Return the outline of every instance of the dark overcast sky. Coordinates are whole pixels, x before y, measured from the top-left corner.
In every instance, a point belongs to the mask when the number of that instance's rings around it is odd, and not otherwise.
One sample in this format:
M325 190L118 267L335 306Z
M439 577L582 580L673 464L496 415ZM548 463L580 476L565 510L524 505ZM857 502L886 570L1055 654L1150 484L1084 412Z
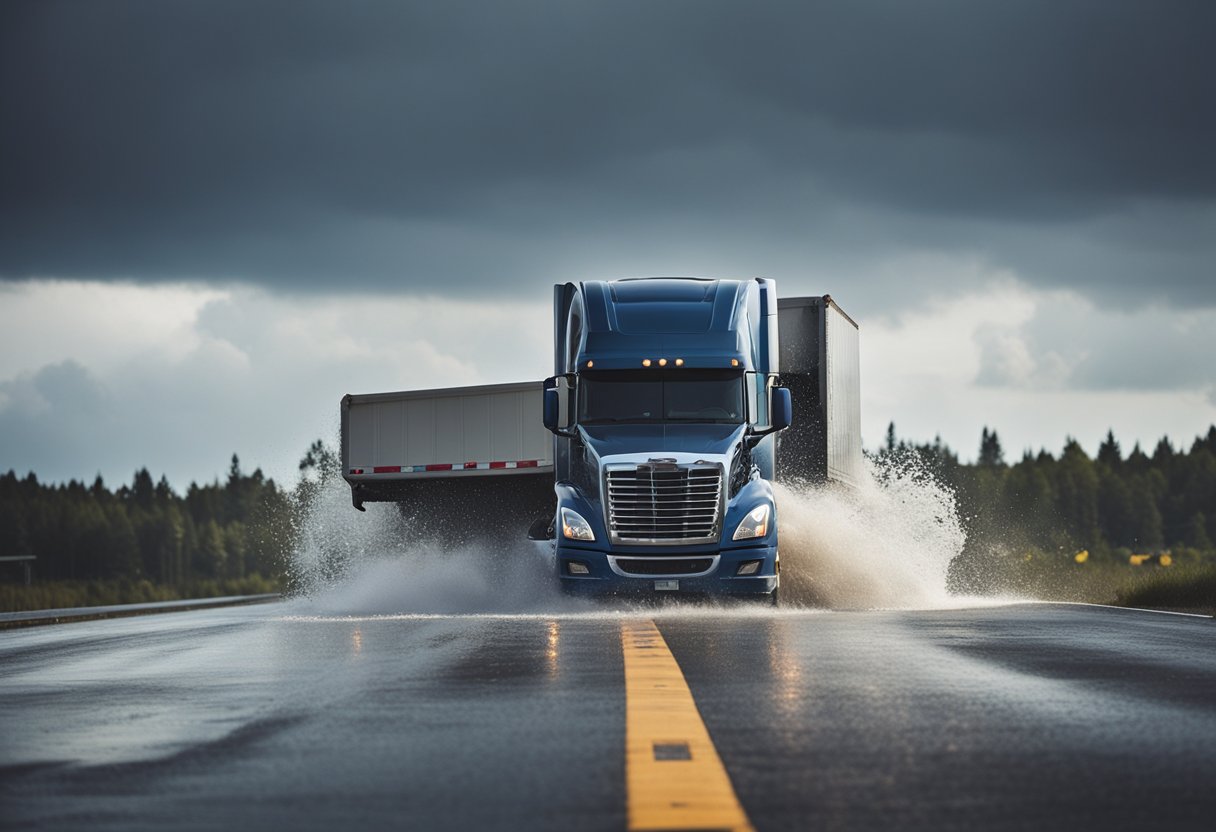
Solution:
M1102 304L1146 296L1180 307L1216 307L1216 48L1216 2L693 2L593 3L7 2L0 7L0 275L12 281L36 277L246 282L277 290L360 289L480 295L567 279L675 269L775 276L863 275L885 257L919 251L972 254L1039 287L1073 287ZM928 286L861 285L858 303L875 310L902 292L951 290L926 278Z
M0 464L52 478L123 478L144 464L180 485L222 473L232 452L290 478L302 450L319 435L332 437L341 394L538 378L546 372L549 286L555 281L663 274L776 278L783 296L830 292L863 324L863 435L873 446L893 418L903 434L926 441L938 433L966 455L985 426L998 426L1011 452L1079 437L1092 452L1109 427L1130 445L1167 435L1184 444L1216 419L1216 7L1214 0L715 2L359 2L0 0Z

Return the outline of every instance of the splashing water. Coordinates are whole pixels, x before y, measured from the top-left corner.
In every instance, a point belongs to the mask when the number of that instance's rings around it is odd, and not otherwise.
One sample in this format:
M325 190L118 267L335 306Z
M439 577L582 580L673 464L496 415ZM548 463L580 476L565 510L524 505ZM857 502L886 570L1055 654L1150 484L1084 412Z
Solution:
M336 477L321 486L304 512L291 571L291 585L304 596L303 603L313 611L329 614L391 614L400 613L447 614L570 611L589 608L588 602L563 596L554 578L551 549L548 543L528 541L521 532L518 539L451 546L427 537L402 516L394 503L371 503L364 514L351 508L349 487Z
M366 514L352 509L346 484L336 478L319 487L303 516L291 577L292 586L306 598L301 602L316 612L328 614L375 614L564 613L605 609L602 605L564 596L556 584L549 545L520 539L451 546L423 537L392 504L369 504ZM961 552L965 538L951 491L918 469L870 463L863 483L856 489L775 484L780 521L783 608L928 608L959 605L945 589L950 561ZM617 600L612 606L631 608Z
M897 465L868 461L863 480L855 490L832 486L795 486L779 483L774 484L779 512L783 602L833 608L928 608L958 605L959 599L950 597L945 584L950 561L962 551L966 535L957 513L954 494L919 467L907 464Z

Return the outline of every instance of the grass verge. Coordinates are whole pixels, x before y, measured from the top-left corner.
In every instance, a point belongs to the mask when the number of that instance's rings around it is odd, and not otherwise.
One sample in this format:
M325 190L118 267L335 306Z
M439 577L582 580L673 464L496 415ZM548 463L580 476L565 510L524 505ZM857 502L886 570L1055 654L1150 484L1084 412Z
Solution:
M278 581L255 574L240 579L202 580L179 586L156 584L146 581L52 582L30 585L0 584L0 612L18 612L38 610L155 602L278 592L281 588Z
M1209 565L1180 566L1167 570L1155 570L1130 581L1116 591L1116 603L1123 606L1192 611L1216 614L1216 566Z

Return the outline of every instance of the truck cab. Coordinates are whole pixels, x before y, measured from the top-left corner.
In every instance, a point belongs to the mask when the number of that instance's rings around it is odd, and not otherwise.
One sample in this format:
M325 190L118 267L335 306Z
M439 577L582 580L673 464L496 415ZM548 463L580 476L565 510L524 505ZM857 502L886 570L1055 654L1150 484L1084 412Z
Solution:
M556 512L551 525L557 574L564 588L573 593L660 592L773 595L780 581L776 504L772 492L776 433L791 424L791 392L779 385L778 308L774 281L652 278L557 285L554 292L555 374L544 384L544 422L554 435Z

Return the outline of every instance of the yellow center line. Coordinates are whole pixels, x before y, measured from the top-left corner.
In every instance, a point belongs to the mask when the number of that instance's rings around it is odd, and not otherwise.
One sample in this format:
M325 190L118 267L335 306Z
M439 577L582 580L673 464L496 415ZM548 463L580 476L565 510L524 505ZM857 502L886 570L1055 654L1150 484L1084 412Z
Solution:
M626 774L629 830L753 830L704 724L678 664L653 621L624 621L621 626L626 692Z

